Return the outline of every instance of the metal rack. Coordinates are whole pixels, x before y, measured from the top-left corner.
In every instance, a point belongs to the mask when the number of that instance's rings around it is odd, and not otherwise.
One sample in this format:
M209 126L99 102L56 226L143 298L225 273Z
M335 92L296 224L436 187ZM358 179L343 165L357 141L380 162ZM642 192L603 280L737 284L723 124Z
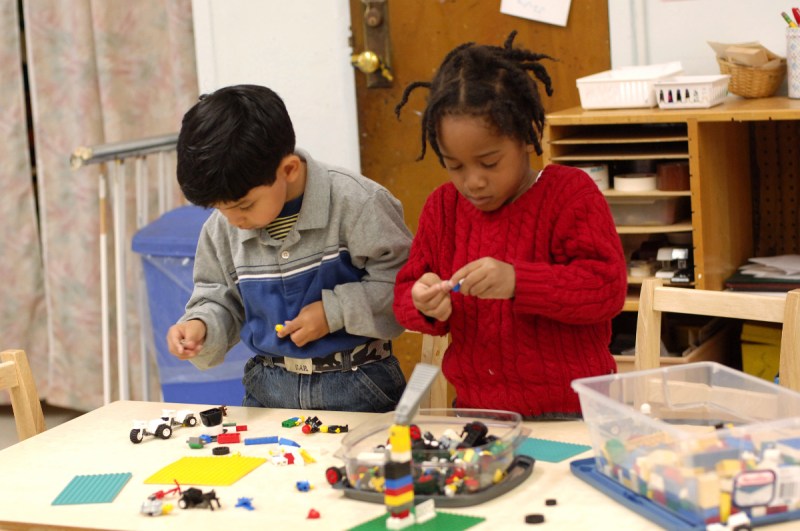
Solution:
M131 166L134 180L135 229L140 229L154 219L172 208L176 180L168 168L168 162L176 148L178 133L128 141L76 148L69 159L74 170L94 164L102 164L98 180L99 214L99 238L101 269L102 355L104 403L111 402L112 365L111 360L111 309L113 304L116 310L117 369L120 400L128 400L130 396L128 337L128 295L126 257L130 243L127 237L128 225L126 184ZM148 346L151 342L147 325L146 294L141 266L136 270L136 305L141 324L139 332L140 338L143 400L149 400L149 363ZM157 211L150 213L149 185L151 180L147 161L154 159L156 169ZM108 252L109 236L113 237L113 265L109 260ZM110 267L114 268L113 300ZM111 227L107 221L111 213Z

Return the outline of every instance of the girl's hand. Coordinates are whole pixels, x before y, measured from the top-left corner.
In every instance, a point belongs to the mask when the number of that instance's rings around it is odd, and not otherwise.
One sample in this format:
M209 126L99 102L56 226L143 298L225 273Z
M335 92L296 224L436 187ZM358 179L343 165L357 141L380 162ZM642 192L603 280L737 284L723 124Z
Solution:
M509 299L514 297L515 289L515 271L511 264L488 257L484 257L466 265L454 273L447 283L451 289L460 283L459 292L466 296L473 296L484 299Z
M444 286L440 277L434 273L425 273L413 286L411 292L413 304L420 312L429 317L442 321L446 321L450 316L452 312L452 308L449 290Z

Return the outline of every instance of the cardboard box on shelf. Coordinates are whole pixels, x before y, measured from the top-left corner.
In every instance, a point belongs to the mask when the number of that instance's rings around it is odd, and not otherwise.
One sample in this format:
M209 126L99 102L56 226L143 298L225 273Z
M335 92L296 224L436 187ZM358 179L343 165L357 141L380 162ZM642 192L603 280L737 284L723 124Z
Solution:
M736 63L751 66L761 66L767 63L769 59L766 48L756 47L730 46L724 51L727 58Z

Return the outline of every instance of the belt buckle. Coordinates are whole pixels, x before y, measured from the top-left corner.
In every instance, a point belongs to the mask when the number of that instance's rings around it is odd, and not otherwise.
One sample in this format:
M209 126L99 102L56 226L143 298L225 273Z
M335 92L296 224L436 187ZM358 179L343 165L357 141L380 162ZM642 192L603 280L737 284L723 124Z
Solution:
M301 359L288 357L284 357L284 365L287 370L294 373L303 374L312 374L313 370L313 363L312 359Z

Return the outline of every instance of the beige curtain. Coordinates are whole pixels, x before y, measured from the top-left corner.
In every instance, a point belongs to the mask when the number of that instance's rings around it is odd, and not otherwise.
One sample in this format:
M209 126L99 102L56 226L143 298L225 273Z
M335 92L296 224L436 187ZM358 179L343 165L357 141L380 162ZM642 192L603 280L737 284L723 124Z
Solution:
M2 188L0 195L0 284L2 299L0 306L0 349L23 348L28 351L34 372L39 378L39 386L46 383L48 346L42 262L29 148L23 80L20 22L16 0L0 0L0 181ZM0 400L9 403L4 393Z
M27 151L23 140L13 147L17 200L3 197L2 224L14 228L25 249L13 251L25 260L4 260L4 280L14 279L14 289L22 293L17 313L4 307L2 327L15 322L19 345L30 351L42 394L51 405L87 410L102 405L101 332L98 183L100 167L92 166L75 171L69 165L70 154L77 146L102 144L177 132L183 112L197 100L197 86L190 0L23 0L30 94L32 103L36 177L38 185L40 235L44 269L40 267L29 180L24 179ZM134 313L127 318L130 327L131 381L139 382L138 322ZM42 326L41 284L45 285L48 328ZM0 0L6 11L13 15L17 1ZM1 242L3 253L13 242L5 229ZM3 89L10 84L4 60L1 76ZM139 398L139 385L131 385L131 398ZM1 39L12 41L13 37L5 30ZM128 208L129 218L135 217L134 208ZM130 261L139 259L131 253Z

